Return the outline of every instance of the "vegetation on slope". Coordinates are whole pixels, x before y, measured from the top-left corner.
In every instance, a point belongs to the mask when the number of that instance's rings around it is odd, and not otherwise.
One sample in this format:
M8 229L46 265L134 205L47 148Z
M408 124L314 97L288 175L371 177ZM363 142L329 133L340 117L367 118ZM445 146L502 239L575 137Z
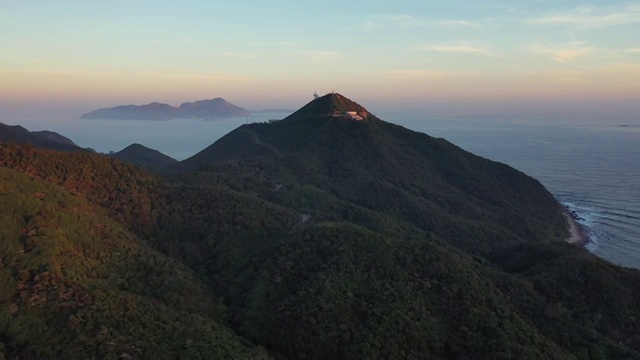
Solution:
M567 226L556 201L538 182L502 164L479 158L446 142L384 122L369 114L363 122L332 114L336 105L365 113L362 107L334 94L278 123L244 125L193 157L171 168L171 174L163 181L129 165L97 155L61 154L12 145L0 145L0 164L38 179L24 181L11 169L2 184L11 184L6 207L7 239L24 247L52 243L49 263L64 263L58 283L90 294L89 301L73 308L75 313L92 310L90 318L108 322L106 334L119 333L117 345L129 354L188 354L192 347L179 348L185 338L224 357L272 356L285 359L366 358L483 358L578 359L639 358L640 272L615 266L563 241ZM37 283L39 260L31 250L25 267L11 254L12 269L29 269L23 280L16 270L0 272L16 290L2 301L34 321L28 325L45 335L24 342L17 331L4 330L1 340L10 354L46 354L44 349L68 341L69 347L99 357L110 357L112 340L101 342L105 330L80 323L82 332L95 340L83 346L64 309L47 316L19 292ZM56 242L29 241L31 219L56 223ZM45 214L32 217L22 203L43 200L34 193L52 193L42 199L60 198ZM34 293L59 310L66 302L38 290ZM193 325L162 345L160 339L188 322ZM123 298L135 303L140 317L130 315L131 306L113 307ZM141 321L151 314L159 318L150 332ZM54 211L76 220L52 222ZM70 247L83 249L73 257L64 257ZM9 329L19 322L4 320ZM65 268L76 269L69 278Z
M85 358L89 357L114 358L122 354L158 358L174 358L179 355L191 358L249 358L260 353L260 349L253 349L218 321L225 318L224 309L217 297L181 264L153 250L120 225L109 219L104 212L50 184L0 166L0 193L2 198L0 212L0 244L2 257L0 262L1 292L0 330L5 356L31 358Z
M319 200L319 196L331 200L338 199L411 224L424 231L431 233L464 250L485 255L516 242L547 242L565 237L565 221L553 196L536 181L510 167L475 156L441 139L436 139L375 119L359 122L331 116L321 116L266 124L254 124L241 127L193 157L179 164L175 169L186 173L198 169L205 171L207 175L195 175L205 183L227 175L226 183L243 182L243 191L249 191L281 205L294 207Z
M107 209L110 217L123 224L136 233L141 234L155 226L157 215L162 206L162 187L158 179L134 166L102 155L82 153L65 153L36 149L32 147L0 142L0 166L7 167L60 186L70 193L83 198L95 205Z
M178 161L156 150L148 148L140 144L132 144L115 153L108 155L121 160L130 163L146 169L153 170L168 166L176 163Z
M571 302L549 301L545 292L528 279L501 269L497 260L471 256L449 246L437 245L443 241L402 223L361 208L353 207L355 222L374 223L380 219L386 220L368 229L347 220L330 220L319 218L313 213L303 222L305 214L238 192L245 184L239 181L227 187L212 173L206 173L207 182L216 182L216 187L182 188L171 202L192 209L187 217L169 216L173 223L163 222L174 229L165 243L180 244L181 249L172 249L188 264L207 277L217 293L224 295L229 311L230 326L244 336L284 358L372 358L379 356L394 358L552 358L562 359L626 356L632 358L640 356L630 344L639 339L636 332L624 332L630 341L619 344L617 334L604 328L594 328L573 310ZM608 303L599 301L587 314L607 323L637 310L638 292L631 292L626 309L612 309L597 316ZM573 246L566 246L557 255L594 257ZM545 275L550 279L562 279L555 266L549 266ZM581 288L572 288L567 298L589 296ZM629 271L630 281L637 283L640 279L638 272ZM541 249L555 245L544 243L532 248ZM172 207L178 215L186 209ZM345 205L335 200L335 209ZM561 289L563 279L554 288Z
M276 231L260 234L261 224L235 222L233 229L221 224L201 232L186 221L172 236L199 256L182 253L186 263L196 266L203 263L203 253L215 260L202 269L229 306L232 327L248 338L288 358L363 358L381 356L404 358L495 358L564 358L639 357L632 345L639 337L630 331L622 344L614 328L592 327L582 312L574 312L570 302L550 301L548 292L531 278L513 273L496 261L527 245L534 249L561 247L558 256L594 258L576 247L562 247L566 223L554 198L538 182L505 165L474 156L441 139L435 139L370 117L360 122L332 115L323 104L311 104L282 122L242 126L198 154L173 168L183 189L194 189L194 195L175 199L198 198L196 194L231 192L279 215L265 218ZM207 215L228 210L239 220L252 218L252 207L235 197L222 202L188 200L205 225L220 221ZM598 301L586 314L614 322L637 309L638 291L632 291L623 311L602 311L608 303ZM552 288L562 290L561 269L550 263L543 278L560 279ZM581 288L570 287L567 298L588 296ZM292 215L307 216L307 221L295 225ZM637 272L630 271L631 284L640 281ZM293 342L283 336L291 333L298 334ZM599 281L598 271L594 270L590 281ZM631 329L637 322L633 319L624 328ZM601 266L588 260L585 266Z
M69 139L57 133L49 131L30 131L19 125L13 126L0 123L0 141L8 142L12 142L20 144L30 144L35 147L60 151L75 152L75 151L88 152L93 152L93 150L81 148L74 143Z

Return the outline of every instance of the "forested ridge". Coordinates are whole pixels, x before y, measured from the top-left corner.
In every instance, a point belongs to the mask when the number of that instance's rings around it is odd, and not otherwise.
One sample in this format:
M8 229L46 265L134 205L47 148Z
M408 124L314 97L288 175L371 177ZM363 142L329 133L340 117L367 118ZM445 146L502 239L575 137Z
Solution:
M0 167L1 209L0 245L1 249L0 275L2 310L0 314L1 348L5 358L115 358L121 355L149 358L206 357L211 356L230 357L259 355L260 351L247 344L224 325L219 297L180 262L163 255L139 239L122 225L109 218L106 211L51 184L5 167Z
M567 227L558 203L539 182L505 165L478 157L449 143L384 122L341 95L330 94L311 103L281 122L241 126L198 154L156 175L98 154L62 153L0 142L1 285L0 354L6 358L112 357L155 358L203 358L352 359L579 359L640 358L640 272L618 267L564 241ZM365 119L358 122L342 114L354 110Z

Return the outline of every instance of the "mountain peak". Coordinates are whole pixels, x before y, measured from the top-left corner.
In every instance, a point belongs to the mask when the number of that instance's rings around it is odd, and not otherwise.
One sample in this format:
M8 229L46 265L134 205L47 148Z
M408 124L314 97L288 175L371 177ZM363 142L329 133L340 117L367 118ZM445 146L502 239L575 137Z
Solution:
M359 121L375 118L367 109L344 96L338 93L333 92L316 98L285 119L300 119L312 117L322 116L343 117L347 119Z
M36 147L59 151L90 151L87 149L83 149L78 146L71 140L57 133L49 131L30 131L23 127L18 125L13 126L0 123L0 141L13 142L20 144L24 144L29 143Z
M156 169L176 163L176 160L156 150L137 143L133 143L122 150L112 154L109 156L149 169Z

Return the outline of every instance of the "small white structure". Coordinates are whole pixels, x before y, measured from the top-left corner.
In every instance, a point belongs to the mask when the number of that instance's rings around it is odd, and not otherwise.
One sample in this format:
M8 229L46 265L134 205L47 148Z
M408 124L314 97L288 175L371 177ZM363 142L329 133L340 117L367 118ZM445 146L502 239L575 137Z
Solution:
M359 121L364 119L359 115L358 115L356 111L344 111L342 115L350 118L354 120L358 120Z

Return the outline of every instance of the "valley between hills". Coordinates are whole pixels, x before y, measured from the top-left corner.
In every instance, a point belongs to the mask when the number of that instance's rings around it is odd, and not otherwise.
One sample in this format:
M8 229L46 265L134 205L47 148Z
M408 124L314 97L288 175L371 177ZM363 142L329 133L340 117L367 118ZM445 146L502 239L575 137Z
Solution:
M137 144L110 156L77 147L71 140L15 127L0 126L0 359L98 358L152 359L640 359L640 271L616 266L565 240L570 236L570 226L560 204L538 181L506 165L474 155L446 141L381 120L360 105L339 94L331 93L314 100L279 122L244 124L188 159L180 162Z

